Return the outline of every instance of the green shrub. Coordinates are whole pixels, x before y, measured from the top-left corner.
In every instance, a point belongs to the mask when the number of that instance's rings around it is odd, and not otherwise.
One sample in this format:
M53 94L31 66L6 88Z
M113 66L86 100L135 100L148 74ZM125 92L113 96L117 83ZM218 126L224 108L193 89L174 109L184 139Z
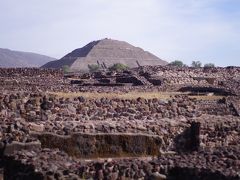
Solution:
M216 66L212 63L208 63L203 66L205 67L214 67Z
M192 61L192 62L191 66L196 68L200 68L202 65L203 64L199 61Z
M95 72L99 71L100 67L98 64L90 64L89 63L88 68L90 72Z
M114 64L113 66L109 67L109 70L112 71L122 71L128 69L128 66L124 64L118 63Z
M176 60L168 64L171 66L183 67L187 67L186 66L182 61Z
M62 69L64 72L65 73L70 72L70 68L69 65L64 65L63 64Z

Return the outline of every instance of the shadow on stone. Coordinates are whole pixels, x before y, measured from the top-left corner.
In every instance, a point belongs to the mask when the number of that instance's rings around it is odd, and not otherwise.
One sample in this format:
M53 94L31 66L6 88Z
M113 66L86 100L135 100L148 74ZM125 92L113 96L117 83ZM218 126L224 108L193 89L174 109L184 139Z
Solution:
M198 151L200 147L200 126L201 126L200 122L192 122L190 127L186 129L180 134L174 138L175 150L178 152L187 152Z

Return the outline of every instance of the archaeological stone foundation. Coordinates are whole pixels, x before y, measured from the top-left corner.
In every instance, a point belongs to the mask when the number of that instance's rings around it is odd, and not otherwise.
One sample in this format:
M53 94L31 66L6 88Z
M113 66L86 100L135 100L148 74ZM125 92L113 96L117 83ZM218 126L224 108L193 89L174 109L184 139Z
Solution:
M77 72L64 74L61 70L30 68L24 68L0 69L0 179L110 179L162 179L179 180L199 179L240 180L240 71L240 67L212 68L180 68L168 66L144 66L120 72L112 72L106 71L91 73L85 73Z

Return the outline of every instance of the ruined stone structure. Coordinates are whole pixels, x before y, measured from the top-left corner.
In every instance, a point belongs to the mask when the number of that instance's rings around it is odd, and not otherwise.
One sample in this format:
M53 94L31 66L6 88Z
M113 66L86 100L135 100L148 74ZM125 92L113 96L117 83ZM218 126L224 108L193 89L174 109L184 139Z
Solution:
M83 87L90 86L94 86L97 92L100 88L96 88L96 86L114 87L127 86L121 89L128 89L128 87L137 86L145 86L145 88L151 88L151 90L157 89L161 91L168 91L192 92L193 94L212 93L210 92L220 95L240 95L240 87L239 80L240 68L236 67L218 68L183 68L168 66L144 66L146 67L141 67L119 73L101 72L97 73L69 74L64 77L75 79L71 81L72 84L76 84Z
M239 171L240 167L239 145L240 139L240 111L239 84L238 79L240 71L239 67L219 68L181 68L156 66L152 67L146 66L123 72L77 73L64 75L61 70L43 69L0 69L0 159L0 175L7 179L125 179L206 179L235 180L240 179ZM157 94L170 93L170 97L147 98L149 91ZM126 93L139 94L139 97L119 98ZM91 92L95 93L96 97L85 96ZM105 94L113 94L113 96L104 97ZM102 98L96 96L103 94Z

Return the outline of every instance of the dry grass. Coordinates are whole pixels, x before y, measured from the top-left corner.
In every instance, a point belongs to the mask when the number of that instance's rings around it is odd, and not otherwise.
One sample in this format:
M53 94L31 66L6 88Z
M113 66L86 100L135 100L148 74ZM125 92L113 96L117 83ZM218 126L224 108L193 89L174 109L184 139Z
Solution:
M126 99L136 99L140 97L143 98L148 99L152 99L154 98L168 100L166 99L171 99L172 96L177 95L182 95L182 94L186 95L189 93L171 92L141 92L131 91L133 92L123 93L102 93L84 92L71 93L55 92L51 92L48 94L56 95L59 97L72 98L82 96L86 98L93 99L99 99L104 97L107 98L111 99L115 98ZM223 96L215 96L217 95L209 96L203 95L200 95L196 96L189 96L189 97L198 99L199 100L217 100L223 98Z
M173 94L168 93L160 92L162 93L156 92L137 92L119 93L100 93L86 92L70 93L54 92L49 93L52 94L56 95L60 97L71 98L82 96L86 98L95 99L99 99L104 97L112 99L114 98L127 99L135 99L139 97L145 98L148 99L156 98L161 99L169 99L171 95L175 95Z

